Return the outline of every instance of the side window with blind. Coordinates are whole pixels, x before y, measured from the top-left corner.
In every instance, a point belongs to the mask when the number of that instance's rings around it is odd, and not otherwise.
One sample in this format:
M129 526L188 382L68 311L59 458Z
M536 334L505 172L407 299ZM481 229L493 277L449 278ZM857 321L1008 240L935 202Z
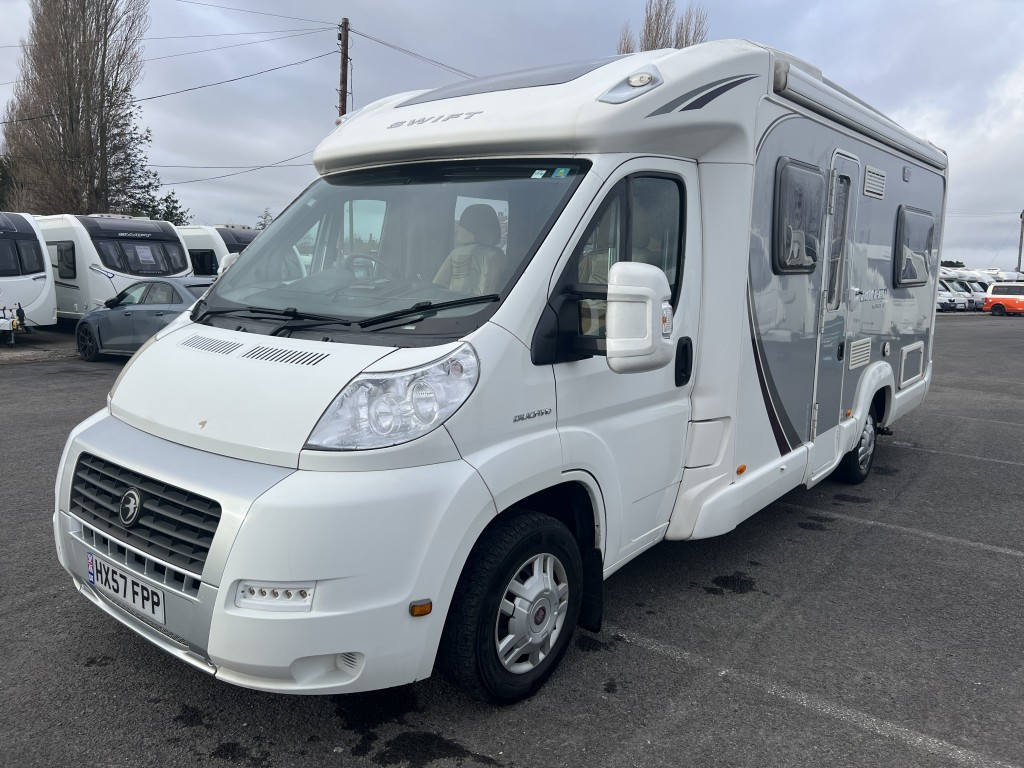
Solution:
M788 158L780 158L777 168L774 207L773 270L775 274L809 274L814 272L819 257L825 212L826 187L824 174L816 167Z
M928 269L935 259L933 254L935 225L934 218L930 212L915 209L905 206L900 206L897 217L896 237L893 260L893 287L906 287L926 284L929 276Z

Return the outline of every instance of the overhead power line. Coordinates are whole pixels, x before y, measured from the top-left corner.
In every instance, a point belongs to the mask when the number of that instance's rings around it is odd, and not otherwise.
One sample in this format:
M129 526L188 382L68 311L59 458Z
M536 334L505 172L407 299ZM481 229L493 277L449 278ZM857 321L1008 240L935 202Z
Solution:
M211 52L289 39L296 37L306 36L333 30L315 29L316 30L270 38L265 40L253 41L198 50L190 51L143 59L144 63L152 62L166 59ZM24 78L24 82L31 81L61 79L60 76ZM0 82L0 86L11 85L20 81L18 80L12 81Z
M473 80L476 76L463 70L459 69L436 60L414 52L410 50L385 41L381 39L350 27L350 31L354 34L410 56L424 62L435 66L462 77ZM183 2L186 0L179 0Z
M137 42L203 38L268 34L276 34L296 32L321 31L332 31L337 25L330 25L325 27L314 27L273 30L214 33L184 35L146 37L138 38ZM64 46L64 43L21 43L17 44L8 44L0 45L0 49L28 47L59 46ZM88 41L96 44L99 40Z
M166 97L231 83L306 63L335 54L337 52L332 50L322 54L298 61L263 70L253 73L215 82L150 96L133 99L128 102L135 104ZM0 121L0 125L33 121L54 117L56 113L48 114L10 120Z
M313 23L318 23L336 26L333 22L296 17L241 8L225 6L193 0L175 0L178 2L220 9L259 15Z
M265 169L279 167L295 167L283 165L290 161L306 155L311 154L314 150L310 150L288 158L286 158L275 163L248 168L237 172L210 177L173 182L162 183L158 186L164 187L195 183L226 178Z

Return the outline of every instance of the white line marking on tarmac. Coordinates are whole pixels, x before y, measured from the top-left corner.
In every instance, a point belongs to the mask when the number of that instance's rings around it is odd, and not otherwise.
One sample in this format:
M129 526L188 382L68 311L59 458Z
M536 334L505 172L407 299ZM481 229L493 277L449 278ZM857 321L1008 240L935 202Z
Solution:
M930 453L940 455L956 457L1020 467L1024 467L1024 463L990 458L973 455L922 448L909 445L902 441L891 441L883 444L904 449Z
M1019 558L1024 558L1024 551L993 545L932 532L858 517L837 512L831 509L825 510L782 501L781 504L822 517L832 517L846 521L867 526L883 528L914 536L955 544L998 554L1007 555Z
M716 666L711 660L664 643L612 627L605 630L633 645L716 675L720 678L737 681L780 699L820 714L846 723L873 734L897 741L914 749L949 760L968 768L1019 768L1013 764L1005 763L945 741L917 732L894 723L851 708L836 704L821 697L805 693L754 674Z

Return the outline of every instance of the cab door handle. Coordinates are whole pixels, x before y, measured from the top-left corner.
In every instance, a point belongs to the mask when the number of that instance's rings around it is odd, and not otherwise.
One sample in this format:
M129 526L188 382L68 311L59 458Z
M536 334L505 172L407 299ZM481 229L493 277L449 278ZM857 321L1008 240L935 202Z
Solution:
M685 386L690 380L692 375L693 361L693 347L691 337L683 337L678 340L675 364L675 386L680 387Z

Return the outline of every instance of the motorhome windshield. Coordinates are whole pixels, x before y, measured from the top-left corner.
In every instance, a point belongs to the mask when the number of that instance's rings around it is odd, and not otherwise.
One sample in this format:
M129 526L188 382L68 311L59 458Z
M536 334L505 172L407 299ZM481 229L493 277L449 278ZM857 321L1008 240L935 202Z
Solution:
M115 239L107 239L95 238L94 243L104 266L113 271L142 277L175 275L186 271L188 264L183 250L178 243L157 240Z
M433 163L334 175L315 181L246 251L242 259L218 280L203 310L219 316L254 306L296 317L339 318L379 328L378 320L399 312L403 332L445 333L462 332L479 325L509 291L585 173L587 163L541 160L525 162ZM405 313L418 305L424 311Z

